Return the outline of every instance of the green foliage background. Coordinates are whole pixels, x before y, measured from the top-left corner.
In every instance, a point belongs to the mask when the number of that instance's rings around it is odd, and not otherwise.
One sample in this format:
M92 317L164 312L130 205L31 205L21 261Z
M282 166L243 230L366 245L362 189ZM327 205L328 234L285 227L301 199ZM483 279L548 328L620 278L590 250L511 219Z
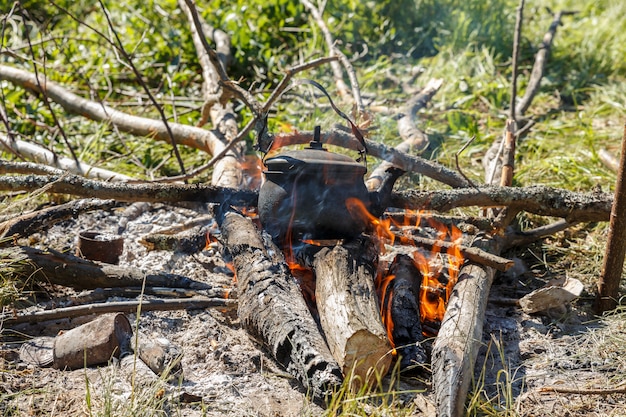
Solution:
M453 168L455 154L471 137L475 139L459 159L465 174L480 183L483 176L481 158L495 138L501 136L510 100L512 42L517 2L508 0L400 0L383 2L371 0L336 0L327 2L324 16L340 49L353 61L367 104L398 109L432 77L443 79L443 86L427 108L418 113L419 127L428 133L433 144L428 155ZM125 2L73 0L0 0L0 63L42 73L83 97L99 100L130 114L159 118L128 64L113 45L113 33L107 25L105 9L133 62L171 120L194 126L200 117L202 79L187 20L175 0L130 0ZM616 177L597 157L602 148L618 154L626 111L626 3L622 0L534 0L526 2L520 56L519 96L524 94L535 56L556 10L574 10L578 13L564 18L557 32L540 91L527 114L537 122L517 148L515 185L541 184L583 191L612 189ZM300 2L289 0L216 0L197 2L204 20L230 34L234 61L228 71L232 78L261 98L266 97L288 67L328 54L321 30ZM52 108L68 137L69 143L83 161L140 178L153 178L179 173L170 145L121 133L105 123L96 123L66 112L52 102ZM536 264L553 269L583 280L590 289L600 265L607 225L584 225L545 243ZM0 80L0 103L7 115L10 128L17 137L47 147L62 156L70 155L43 97ZM280 122L288 122L305 131L320 120L338 122L323 103L295 95L278 106L271 129L280 129ZM392 145L399 142L394 116L379 113L369 138ZM300 75L321 82L336 97L328 65ZM188 169L206 162L208 156L196 150L180 147ZM438 188L442 185L414 175L403 179L399 186L415 188ZM241 103L236 104L242 124L251 116ZM525 217L519 222L529 226L549 220ZM5 288L13 294L12 283L0 284L0 299ZM0 148L1 158L18 159ZM4 198L0 209L10 205L11 197ZM353 414L365 414L357 402ZM402 83L410 83L411 92Z

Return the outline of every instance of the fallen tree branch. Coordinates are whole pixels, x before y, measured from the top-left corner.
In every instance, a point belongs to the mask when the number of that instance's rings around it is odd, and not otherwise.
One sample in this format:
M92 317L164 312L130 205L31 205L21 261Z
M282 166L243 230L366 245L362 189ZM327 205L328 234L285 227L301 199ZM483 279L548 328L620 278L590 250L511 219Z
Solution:
M220 90L220 77L226 77L224 49L229 53L230 42L222 46L223 53L219 55L210 47L206 39L208 33L216 34L216 30L200 19L195 6L192 1L179 0L179 6L185 13L190 23L190 29L203 74L203 86L202 86L204 102L202 109L201 119L197 126L202 126L210 116L214 128L224 140L224 145L232 143L226 151L216 152L212 155L221 154L222 156L215 164L212 176L212 184L234 188L238 188L242 185L244 180L241 167L243 148L235 149L235 143L241 144L237 139L239 138L237 120L232 103ZM227 35L220 31L222 39L228 39Z
M75 217L81 213L96 210L107 210L119 205L119 203L113 200L84 199L86 200L77 200L56 206L50 207L21 215L0 223L0 239L7 237L11 237L15 238L26 237L38 232L60 221L66 220Z
M0 133L0 145L24 159L29 160L72 173L94 179L98 179L108 181L120 181L131 180L132 177L104 169L92 166L83 162L77 161L72 158L61 157L52 152L38 145L18 139L12 139Z
M550 392L568 394L593 395L605 395L622 394L626 394L626 385L623 384L619 386L614 388L600 389L582 389L570 387L548 386L540 388L540 393L548 393Z
M413 149L420 153L428 146L429 140L426 134L417 128L415 120L417 112L422 108L426 106L442 85L442 79L431 79L420 93L410 99L406 105L402 117L397 121L399 135L405 140L400 144L394 150L410 154ZM380 183L388 167L393 166L392 162L384 161L369 175L366 185L369 190L373 190L380 187Z
M158 287L147 286L145 287L125 287L97 288L93 290L86 290L74 295L53 299L44 303L39 304L45 311L59 306L66 307L102 302L107 300L112 297L134 298L142 295L151 295L166 298L190 298L195 297L231 299L236 300L236 292L229 288L213 287L209 289L197 290L193 290L186 288Z
M423 191L412 190L392 193L390 206L404 208L445 212L454 208L475 206L480 207L498 207L507 206L515 210L546 216L561 217L571 223L582 222L608 221L614 196L607 193L579 193L557 188L541 186L532 187L495 187L467 188L451 190ZM258 195L255 191L240 190L197 184L190 185L178 184L135 184L109 183L86 179L68 174L64 176L0 176L0 191L35 191L48 185L47 192L80 196L131 202L140 201L151 202L178 203L183 201L223 203L227 202L235 206L256 206Z
M54 175L50 176L31 175L25 176L0 176L0 191L35 191L45 186L50 186L46 191L50 193L69 194L82 197L92 197L96 196L101 199L114 199L118 201L135 202L140 201L144 202L179 203L185 201L222 203L226 201L236 206L256 206L258 196L257 192L199 184L123 183L111 183L92 180L70 174L61 176Z
M130 115L97 102L85 99L73 93L51 81L41 78L41 84L48 97L60 105L68 112L78 114L95 121L110 123L121 131L140 136L144 136L170 143L170 136L162 121ZM212 131L176 123L169 123L172 134L177 143L205 151L213 155L219 152L225 146ZM29 90L39 93L44 93L39 89L36 76L30 72L4 65L0 65L0 80L5 80Z
M585 222L608 221L613 201L613 196L607 193L578 193L552 187L538 186L530 187L489 187L431 191L416 191L412 190L394 193L392 197L392 205L396 207L439 211L443 213L454 208L475 206L480 207L499 207L506 206L519 211L524 211L539 215L561 217L570 222Z
M452 187L458 188L469 187L469 182L461 175L437 163L416 156L412 156L381 143L370 140L365 140L369 155L382 159L407 172L415 172L427 176ZM358 143L352 134L336 129L331 129L321 134L322 142L331 145L341 146L348 149L359 150ZM280 134L273 137L274 142L276 147L295 144L302 144L309 143L313 138L313 132L298 132L287 134ZM268 149L268 147L262 149Z
M502 244L503 252L511 248L525 246L547 236L551 236L557 233L565 230L573 226L578 223L571 223L562 219L553 223L528 230L516 232L507 232L502 239Z
M26 323L38 323L44 321L115 312L126 313L136 313L140 306L142 312L153 311L162 311L211 308L226 308L231 309L237 307L237 301L233 300L220 298L192 297L183 299L159 299L110 302L76 306L44 311L40 311L9 316L0 316L0 323L4 326L8 326Z
M30 247L22 247L16 246L0 249L0 268L4 277L24 282L33 279L42 282L66 286L76 289L87 289L117 287L134 287L144 285L158 287L168 287L198 289L211 288L208 284L193 280L187 277L175 274L149 272L135 268L95 262L50 250L45 251Z

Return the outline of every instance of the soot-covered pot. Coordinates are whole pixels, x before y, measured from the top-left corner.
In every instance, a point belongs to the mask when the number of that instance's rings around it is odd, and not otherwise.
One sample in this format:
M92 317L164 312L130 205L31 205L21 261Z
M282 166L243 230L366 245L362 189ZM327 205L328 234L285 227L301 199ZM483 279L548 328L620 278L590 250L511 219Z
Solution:
M300 238L311 239L338 239L357 235L365 229L366 224L362 216L353 216L345 205L348 198L356 198L369 208L369 195L363 179L366 169L364 165L346 156L327 151L320 142L319 126L315 130L314 139L306 149L287 151L266 160L265 181L259 193L258 210L260 220L265 230L269 232L275 240L285 241L289 232L292 239Z

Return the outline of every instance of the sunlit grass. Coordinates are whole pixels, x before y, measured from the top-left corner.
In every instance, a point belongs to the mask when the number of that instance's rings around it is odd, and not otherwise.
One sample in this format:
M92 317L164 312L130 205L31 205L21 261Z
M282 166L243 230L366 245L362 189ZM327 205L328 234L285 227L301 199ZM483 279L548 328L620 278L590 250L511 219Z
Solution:
M537 122L517 144L515 186L546 185L584 192L613 190L616 175L603 165L596 154L604 147L618 154L626 115L626 5L623 0L553 0L543 3L527 2L522 37L518 96L524 94L535 54L553 18L551 11L574 10L580 13L565 17L557 32L540 91L526 115ZM483 181L482 157L493 141L502 134L510 100L512 31L517 1L504 0L455 2L423 0L412 3L431 18L430 26L409 28L415 32L432 35L433 56L416 58L411 51L424 46L405 43L405 51L372 51L370 56L353 62L365 97L375 103L399 110L411 95L397 82L415 78L412 87L416 90L431 78L443 78L443 87L418 115L418 126L431 136L430 156L450 168L455 168L454 156L466 142L475 138L458 160L465 174L479 184ZM121 27L127 48L135 52L134 59L171 118L190 125L197 122L201 81L185 22L174 1L109 5L114 19ZM44 62L48 76L86 97L93 97L137 115L158 117L117 52L92 30L69 19L51 19L48 27L32 28L33 41L42 43L35 51L36 62ZM79 116L66 114L54 104L72 146L86 163L148 179L179 173L170 144L117 132L107 124L90 122ZM230 35L242 42L234 45L238 59L232 70L241 71L242 62L266 63L273 68L252 67L245 74L263 77L241 79L239 84L255 92L264 90L281 69L322 54L323 41L312 21L275 18L281 24L271 29L278 37L298 22L304 26L294 37L287 36L272 50L261 45L245 25L230 25ZM589 295L593 293L602 264L607 224L577 225L564 234L546 239L525 254L533 267L547 269L554 275L567 275L582 280ZM2 100L12 128L27 139L55 150L60 156L70 156L49 111L40 98L2 82ZM345 386L332 399L326 415L410 415L415 408L400 401L401 388L377 380L377 385L354 393ZM299 130L310 130L316 123L326 127L341 121L328 110L327 102L297 89L302 101L283 99L271 114L270 128L279 129L279 123L291 123ZM510 385L514 373L504 362L496 398L483 396L479 378L469 405L472 415L513 415ZM141 409L162 411L162 403L149 395L130 405L113 402L115 388L105 386L104 400L98 399L87 379L87 409L90 415L141 415ZM32 62L19 35L27 30L24 23L13 15L2 45L2 52L13 48L21 53L0 55L1 63L32 69ZM401 142L393 116L377 114L370 138L392 146ZM342 33L358 15L334 17L333 33L347 51L362 51L364 42L380 32L370 32L360 40L352 32L349 46ZM49 197L16 196L0 203L1 212L19 212L34 208ZM23 296L24 287L0 276L0 305L7 305ZM439 189L441 183L409 173L398 182L397 188ZM611 337L595 334L597 351L616 352L624 345L623 332L616 332ZM335 98L334 82L327 66L300 75L320 81ZM196 150L180 148L187 167L202 165L210 157ZM94 7L86 18L88 24L103 25L103 17ZM523 215L519 225L526 228L548 220ZM188 97L192 104L173 109L170 96ZM236 1L214 15L224 21ZM383 33L386 18L393 20L394 16L376 16ZM253 57L241 48L244 40L255 50ZM237 102L243 120L250 117ZM500 346L495 341L492 347L500 355ZM49 5L51 17L60 13ZM250 152L255 137L247 138ZM351 105L339 103L348 114ZM1 157L16 159L3 150ZM172 13L164 20L164 9ZM298 38L298 46L287 43ZM394 36L392 28L383 34ZM10 395L2 394L0 402Z

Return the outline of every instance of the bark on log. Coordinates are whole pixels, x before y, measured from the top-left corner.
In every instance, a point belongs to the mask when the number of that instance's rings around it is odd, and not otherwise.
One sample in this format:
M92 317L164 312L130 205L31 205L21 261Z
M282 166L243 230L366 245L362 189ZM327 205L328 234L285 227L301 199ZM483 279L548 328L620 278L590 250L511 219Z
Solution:
M572 223L587 221L592 222L609 220L614 196L607 193L580 193L551 187L535 186L533 187L491 187L430 191L409 191L392 193L390 206L444 212L454 208L476 206L507 206L517 210L545 216L562 217ZM85 197L111 198L120 201L139 201L173 203L184 201L227 203L237 206L257 206L258 192L202 185L132 184L110 183L91 180L71 175L59 176L31 176L0 176L0 191L35 191L47 186L47 192L69 194Z
M545 216L562 217L569 222L598 221L608 221L610 216L613 196L606 193L579 193L556 188L541 186L531 187L487 187L432 191L409 191L393 193L391 204L395 207L402 207L443 212L448 211L454 208L475 206L482 207L499 207L506 206L515 211L522 211Z
M315 256L314 267L316 278L316 301L322 328L331 351L346 377L350 379L352 386L357 388L366 382L370 384L386 374L392 361L391 346L381 320L380 311L374 282L376 273L375 268L377 256L371 242L358 239L342 245L337 245L333 249L324 248Z
M39 175L17 176L0 176L0 191L35 191L45 188L48 193L69 194L82 197L97 197L103 199L111 199L128 202L144 202L177 203L187 201L209 203L209 202L220 203L227 202L236 206L257 206L258 193L250 191L199 184L184 184L136 183L132 184L124 183L112 183L93 180L73 175L72 174L44 176Z
M110 264L93 262L67 254L63 254L55 251L44 251L29 247L10 247L0 250L0 267L5 277L13 277L19 280L33 279L44 282L71 287L75 289L89 289L115 287L132 287L141 286L144 281L146 286L203 289L212 288L208 285L180 275L161 273L151 273L135 268L118 266Z
M223 236L225 245L232 256L237 276L239 299L239 308L238 313L244 328L251 334L260 337L270 350L277 361L281 364L318 398L323 398L341 384L342 378L340 369L330 352L308 308L297 284L291 275L279 249L273 244L267 235L264 239L250 220L239 213L230 210L217 216Z
M7 237L26 237L38 232L58 222L75 217L81 213L96 210L108 210L120 204L113 200L83 199L85 200L77 200L56 206L51 207L17 216L0 224L0 239Z
M445 314L432 350L433 388L439 417L461 417L465 415L464 406L471 381L473 377L474 364L481 344L484 318L490 289L495 273L495 269L473 264L468 264L459 271L459 277L450 297ZM481 249L495 253L499 251L493 239L481 239L475 243L486 246Z

